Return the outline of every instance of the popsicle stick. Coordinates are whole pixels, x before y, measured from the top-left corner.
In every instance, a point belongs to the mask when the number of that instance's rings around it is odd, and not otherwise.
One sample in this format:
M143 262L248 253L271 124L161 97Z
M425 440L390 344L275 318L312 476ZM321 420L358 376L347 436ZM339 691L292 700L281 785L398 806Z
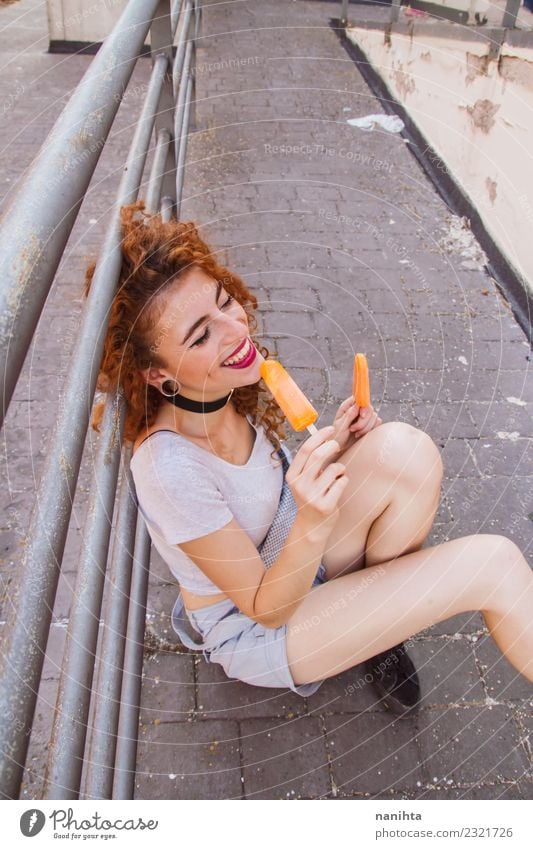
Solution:
M311 435L313 435L318 432L316 426L313 424L312 424L308 426L307 429Z

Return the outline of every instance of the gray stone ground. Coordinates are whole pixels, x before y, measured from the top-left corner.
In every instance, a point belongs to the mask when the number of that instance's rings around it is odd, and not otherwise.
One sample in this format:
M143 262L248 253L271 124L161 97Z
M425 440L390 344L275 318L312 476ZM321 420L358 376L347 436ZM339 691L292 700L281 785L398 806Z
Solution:
M492 280L457 248L445 250L438 243L448 233L451 213L422 172L401 136L352 129L345 119L382 110L328 24L340 3L273 1L211 4L205 12L198 61L198 127L190 141L182 217L199 222L205 237L257 293L262 339L278 355L320 410L320 424L329 423L338 403L350 393L352 353L359 349L368 352L374 403L384 420L405 420L430 433L442 450L446 474L439 512L427 545L476 532L505 533L519 544L531 563L533 451L531 358L526 339ZM413 637L412 655L420 672L424 699L417 719L393 719L359 683L361 667L331 679L309 700L288 692L255 688L226 678L220 667L179 649L173 637L168 616L178 591L164 563L153 553L136 788L136 798L495 798L532 799L533 778L530 743L532 688L500 654L476 612L452 618ZM19 546L27 524L80 315L83 271L101 240L149 70L149 61L139 64L79 216L3 430L4 489L0 564L4 610L8 611L10 581L16 580ZM0 8L0 29L8 36L2 58L3 95L9 120L0 127L2 150L1 197L7 197L46 137L64 101L90 62L90 57L48 55L44 8L35 0ZM84 456L56 604L23 790L23 798L40 798L48 735L83 524L95 439L91 432ZM370 15L365 6L351 8L351 17ZM302 439L289 437L293 449Z

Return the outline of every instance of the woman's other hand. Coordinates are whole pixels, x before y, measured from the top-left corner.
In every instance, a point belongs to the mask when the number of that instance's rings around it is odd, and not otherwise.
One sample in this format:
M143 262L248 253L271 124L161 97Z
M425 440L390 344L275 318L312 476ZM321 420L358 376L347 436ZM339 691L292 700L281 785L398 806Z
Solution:
M359 408L353 396L350 396L341 403L338 409L333 422L334 431L331 438L339 444L340 448L339 454L344 452L367 433L383 422L372 406Z

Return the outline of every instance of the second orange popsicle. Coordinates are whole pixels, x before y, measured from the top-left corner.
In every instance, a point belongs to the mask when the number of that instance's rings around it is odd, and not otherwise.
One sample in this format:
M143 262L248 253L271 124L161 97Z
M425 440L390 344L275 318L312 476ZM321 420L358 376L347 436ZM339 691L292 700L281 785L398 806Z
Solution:
M360 407L368 407L370 403L369 375L367 359L365 355L361 353L357 353L354 358L353 387L353 396L356 404Z

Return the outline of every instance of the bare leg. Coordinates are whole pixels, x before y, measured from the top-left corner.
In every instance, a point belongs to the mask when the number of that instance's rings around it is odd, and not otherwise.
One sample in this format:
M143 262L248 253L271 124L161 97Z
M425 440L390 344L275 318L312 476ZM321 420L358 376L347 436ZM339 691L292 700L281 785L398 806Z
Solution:
M439 502L442 473L442 462L438 448L427 434L403 422L388 422L367 434L339 458L345 464L349 482L341 497L338 520L327 541L323 558L328 580L361 568L379 563L419 549L430 531Z
M387 649L429 626L462 612L481 610L491 634L502 652L520 672L533 682L533 575L525 559L515 544L500 535L479 534L454 540L341 576L311 590L288 621L287 650L289 664L295 683L300 684L331 677Z

